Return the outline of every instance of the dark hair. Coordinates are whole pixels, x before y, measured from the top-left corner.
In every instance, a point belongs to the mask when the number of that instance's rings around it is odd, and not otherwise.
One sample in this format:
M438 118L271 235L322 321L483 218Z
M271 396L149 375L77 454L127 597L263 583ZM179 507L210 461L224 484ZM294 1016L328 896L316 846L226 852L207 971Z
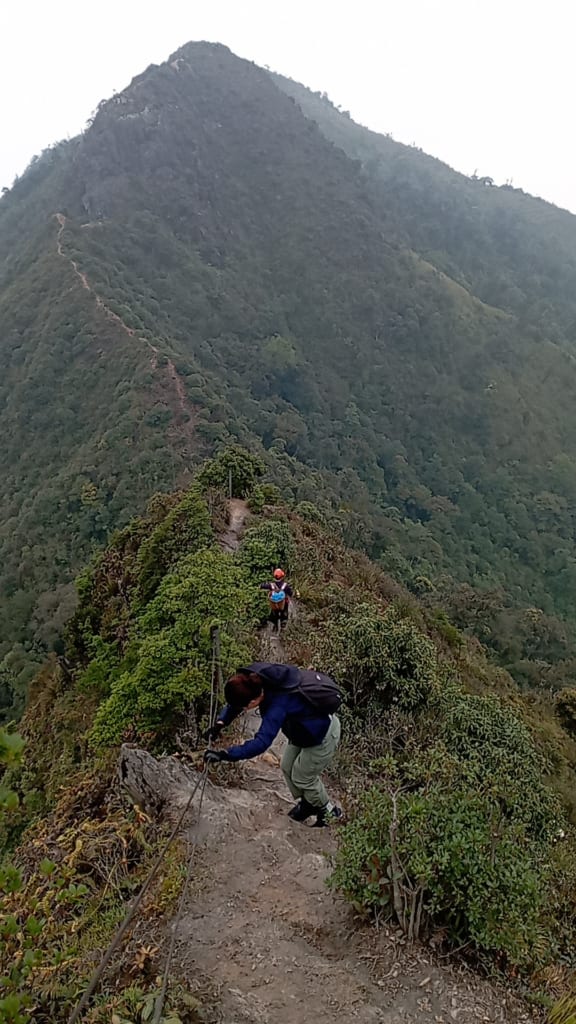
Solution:
M224 689L225 697L228 704L237 708L244 708L253 700L261 696L263 689L263 683L261 677L254 673L244 673L238 672L227 680Z

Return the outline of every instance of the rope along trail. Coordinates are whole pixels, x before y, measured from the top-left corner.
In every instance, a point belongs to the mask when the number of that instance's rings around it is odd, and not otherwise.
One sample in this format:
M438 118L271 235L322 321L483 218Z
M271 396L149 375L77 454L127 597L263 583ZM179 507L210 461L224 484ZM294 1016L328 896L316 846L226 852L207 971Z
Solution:
M166 855L181 827L199 789L198 821L201 815L203 800L209 766L205 765L178 819L155 861L149 874L129 908L93 974L82 997L68 1018L68 1024L76 1024L80 1020L99 984L106 968L120 945L144 898L164 861ZM159 1024L165 1001L171 964L174 952L178 924L182 915L188 888L192 875L197 847L197 842L193 841L186 875L173 928L164 971L160 993L157 999L152 1024ZM210 727L214 724L217 693L221 685L219 629L215 626L212 630L212 671L209 719Z

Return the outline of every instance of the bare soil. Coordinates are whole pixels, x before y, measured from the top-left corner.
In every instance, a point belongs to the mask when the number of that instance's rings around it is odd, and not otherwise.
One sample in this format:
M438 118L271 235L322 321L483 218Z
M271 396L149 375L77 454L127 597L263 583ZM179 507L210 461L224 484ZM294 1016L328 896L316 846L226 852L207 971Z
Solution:
M249 514L249 510L246 502L240 499L231 499L228 504L229 513L228 520L228 528L221 536L219 542L223 550L231 552L237 550L244 528L245 522Z
M194 833L200 844L199 873L204 880L200 889L194 886L178 926L174 972L194 991L211 991L208 1020L225 1024L327 1024L357 1022L387 1024L471 1022L534 1022L540 1018L505 989L435 955L427 947L407 947L396 930L359 923L350 908L326 886L331 856L336 850L338 828L318 829L292 822L285 816L291 802L278 766L281 744L271 752L242 766L237 789L207 785L200 819ZM223 779L228 765L219 769Z

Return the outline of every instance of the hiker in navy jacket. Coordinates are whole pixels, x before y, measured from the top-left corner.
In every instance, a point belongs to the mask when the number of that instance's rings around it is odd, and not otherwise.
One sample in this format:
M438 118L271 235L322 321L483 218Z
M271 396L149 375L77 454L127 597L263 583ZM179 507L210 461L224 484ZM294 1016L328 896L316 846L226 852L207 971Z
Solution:
M343 812L330 801L320 776L333 759L340 737L340 722L336 715L318 711L298 690L301 678L300 670L295 666L271 663L254 663L229 678L225 686L226 704L213 727L205 735L211 740L216 739L224 728L244 711L259 706L262 724L253 739L220 751L206 750L204 757L206 762L228 761L232 762L256 757L269 748L281 730L289 742L280 764L289 789L298 802L288 815L294 820L302 822L315 815L315 826L327 825L330 819L340 817Z

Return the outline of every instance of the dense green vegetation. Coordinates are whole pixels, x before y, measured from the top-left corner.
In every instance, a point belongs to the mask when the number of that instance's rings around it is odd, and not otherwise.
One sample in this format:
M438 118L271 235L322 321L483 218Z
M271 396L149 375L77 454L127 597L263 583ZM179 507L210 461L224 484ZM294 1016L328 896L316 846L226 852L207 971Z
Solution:
M355 123L348 114L333 106L326 94L314 93L290 79L274 74L276 84L294 98L306 115L314 120L328 139L361 164L365 177L378 192L387 216L387 230L401 243L416 252L484 302L518 316L523 328L541 327L544 336L569 343L576 341L576 298L573 291L576 272L576 234L574 217L542 200L536 199L509 184L495 188L490 178L462 175L415 147L400 144L387 135L380 135Z
M276 497L248 517L237 552L222 549L229 514L224 491L215 486L225 466L235 466L249 502L260 490L260 463L235 449L208 464L187 490L155 496L144 515L131 521L78 578L78 607L66 630L65 655L38 675L21 729L26 745L22 765L11 765L5 780L9 818L1 837L13 861L0 877L4 898L0 929L5 939L0 967L0 1023L14 1024L1 999L35 1002L34 1021L64 1022L90 971L92 952L106 945L128 897L142 878L162 838L157 826L122 808L117 791L108 792L118 745L125 739L157 751L197 749L206 720L212 670L211 631L219 626L224 674L259 653L258 623L266 607L257 583L281 558L299 591L298 616L286 635L288 658L335 673L346 693L340 775L350 822L343 829L332 882L359 909L396 922L411 938L441 928L448 946L465 945L469 953L536 980L558 961L566 972L573 966L576 923L574 884L576 876L574 698L565 692L557 712L541 697L521 698L512 678L490 665L476 643L420 604L365 556L344 547L340 531L327 527L322 510L304 501L297 514ZM133 936L120 956L129 987L105 980L89 1019L101 1024L113 1013L138 1021L155 987L154 953L144 953ZM181 883L181 852L176 851L145 912L153 916L171 909ZM177 984L171 983L172 1002L188 1022ZM21 742L7 737L6 750L21 756Z
M214 530L224 523L225 502L209 483L217 479L221 464L215 459L187 492L156 496L144 517L133 521L116 534L109 548L77 579L78 609L68 625L65 656L60 663L47 666L34 685L32 700L23 722L28 751L21 769L13 764L23 745L18 737L0 732L0 765L12 753L8 779L15 789L0 788L0 804L12 813L0 833L0 848L8 852L28 828L14 858L0 873L3 908L1 916L0 1024L24 1024L32 1007L35 1022L66 1021L77 997L79 979L89 976L94 950L106 943L125 912L126 902L145 876L164 838L161 827L122 807L118 794L110 794L115 750L123 738L154 747L196 746L200 716L205 715L212 671L212 627L222 625L221 658L226 671L256 655L255 628L265 607L253 558L274 528L275 519L251 530L246 552L234 560L217 546ZM154 992L151 945L133 942L123 952L126 974L136 976L121 994L113 981L98 998L91 1020L104 1022L115 1011L119 1019L145 1020ZM144 911L149 919L170 911L182 881L181 863L185 850L176 845ZM192 1024L200 1002L171 982L172 1012L161 1018L176 1024ZM260 464L233 450L228 461L256 481ZM276 522L276 537L289 537L283 522Z
M470 181L415 151L366 132L324 101L235 57L224 47L190 43L162 66L152 66L122 93L101 104L86 134L43 153L0 202L0 426L4 440L0 456L0 710L9 717L20 711L29 681L47 649L59 649L61 627L73 607L73 569L143 506L153 491L178 486L206 451L235 440L258 452L268 477L290 503L313 502L341 519L347 542L366 549L431 604L446 605L456 581L472 589L470 602L460 601L459 625L474 631L476 594L496 594L500 603L488 626L494 655L528 685L570 686L575 655L569 640L542 648L513 639L525 607L535 608L557 636L576 618L576 413L576 364L572 349L575 218L527 196Z

